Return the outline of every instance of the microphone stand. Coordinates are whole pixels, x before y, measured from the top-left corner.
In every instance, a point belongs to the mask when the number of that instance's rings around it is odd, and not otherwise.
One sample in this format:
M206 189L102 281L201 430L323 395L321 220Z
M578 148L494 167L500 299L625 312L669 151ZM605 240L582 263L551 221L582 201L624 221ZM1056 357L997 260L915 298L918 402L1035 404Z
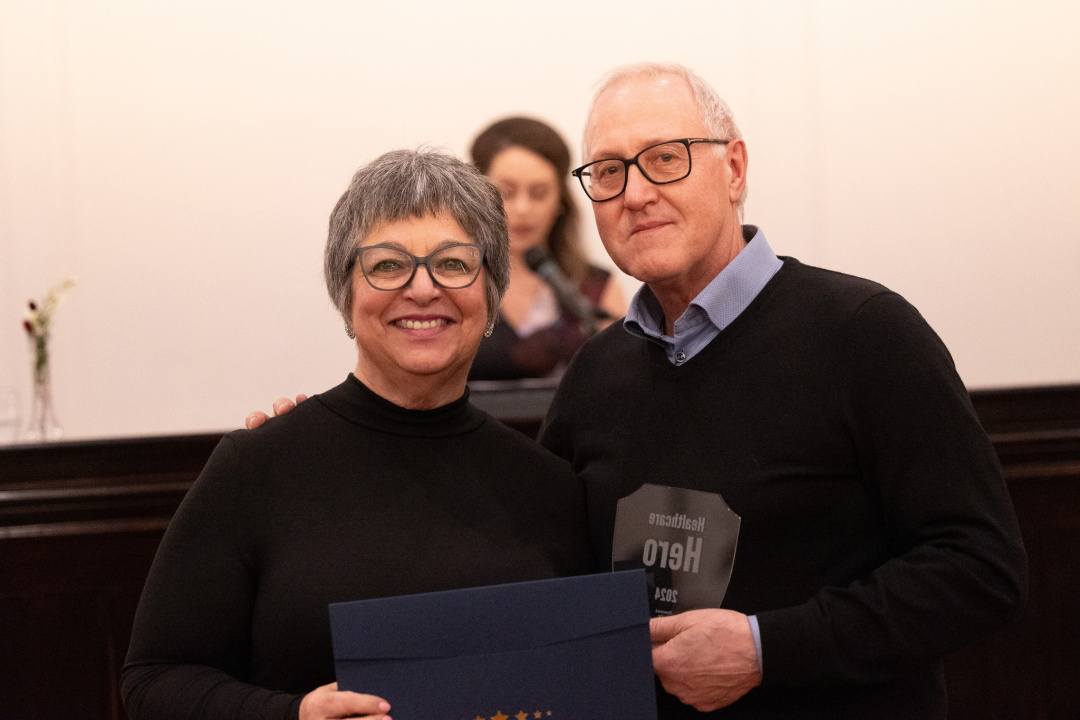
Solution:
M581 331L587 339L599 331L598 319L607 315L593 306L591 302L581 294L574 284L562 271L550 256L540 246L527 249L523 256L527 266L544 281L553 292L557 300L566 313L578 321Z

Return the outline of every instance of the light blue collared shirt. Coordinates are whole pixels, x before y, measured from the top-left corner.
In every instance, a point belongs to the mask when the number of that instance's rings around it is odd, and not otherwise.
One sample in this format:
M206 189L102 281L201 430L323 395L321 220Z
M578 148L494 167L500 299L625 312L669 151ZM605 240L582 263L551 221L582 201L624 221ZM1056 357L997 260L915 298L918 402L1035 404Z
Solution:
M664 318L661 306L649 288L644 284L631 301L623 326L631 334L661 345L672 364L681 365L692 358L712 341L746 309L783 265L768 244L763 234L755 225L743 225L742 229L744 238L748 243L724 269L694 298L684 313L674 321L673 336L663 335ZM759 671L762 671L762 650L759 625L756 616L752 615L747 618L753 635Z
M633 335L661 345L671 363L681 365L693 357L704 348L745 310L783 264L768 244L763 234L755 225L743 225L743 238L749 242L736 256L693 300L681 316L674 321L673 336L663 335L664 318L661 306L647 285L643 285L632 299L623 323L624 328Z

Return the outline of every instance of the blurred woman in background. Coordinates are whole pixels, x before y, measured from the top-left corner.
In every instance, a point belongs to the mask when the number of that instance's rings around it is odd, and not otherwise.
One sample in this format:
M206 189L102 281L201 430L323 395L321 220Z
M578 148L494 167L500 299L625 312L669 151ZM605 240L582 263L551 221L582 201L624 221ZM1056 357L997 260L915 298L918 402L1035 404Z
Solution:
M482 342L468 379L473 380L499 380L559 375L587 337L579 321L566 311L546 282L528 267L524 256L532 248L541 248L583 298L597 310L599 317L612 319L624 316L627 304L618 285L606 270L589 264L582 250L578 226L578 212L572 198L569 181L570 151L556 130L538 120L515 116L495 123L479 134L471 148L472 160L500 190L509 223L511 283L502 300L500 316L491 336Z

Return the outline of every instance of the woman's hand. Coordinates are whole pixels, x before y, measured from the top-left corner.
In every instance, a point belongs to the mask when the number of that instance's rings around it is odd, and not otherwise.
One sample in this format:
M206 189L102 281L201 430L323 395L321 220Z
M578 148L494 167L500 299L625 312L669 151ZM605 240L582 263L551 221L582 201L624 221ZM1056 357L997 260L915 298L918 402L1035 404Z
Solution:
M355 718L359 720L392 720L386 713L391 709L389 703L377 696L337 690L337 682L319 687L303 697L299 711L299 720L332 720L340 718Z

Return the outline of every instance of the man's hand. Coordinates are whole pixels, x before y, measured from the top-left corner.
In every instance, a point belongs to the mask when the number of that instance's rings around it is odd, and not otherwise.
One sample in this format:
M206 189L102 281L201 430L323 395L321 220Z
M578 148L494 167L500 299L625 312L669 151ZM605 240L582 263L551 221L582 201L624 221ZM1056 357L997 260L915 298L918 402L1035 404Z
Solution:
M298 404L306 400L308 396L303 394L296 396L295 403L287 398L280 398L273 403L272 408L275 417L288 413ZM246 418L245 425L247 429L254 429L259 427L270 418L261 411L254 411Z
M652 618L650 625L653 647L654 668L665 689L684 703L704 712L727 706L761 683L761 675L749 621L746 615L729 610L708 609L689 611L675 616Z
M335 720L339 718L354 718L358 720L392 720L386 713L391 708L388 702L376 696L337 690L337 682L320 687L304 696L299 709L299 720Z

